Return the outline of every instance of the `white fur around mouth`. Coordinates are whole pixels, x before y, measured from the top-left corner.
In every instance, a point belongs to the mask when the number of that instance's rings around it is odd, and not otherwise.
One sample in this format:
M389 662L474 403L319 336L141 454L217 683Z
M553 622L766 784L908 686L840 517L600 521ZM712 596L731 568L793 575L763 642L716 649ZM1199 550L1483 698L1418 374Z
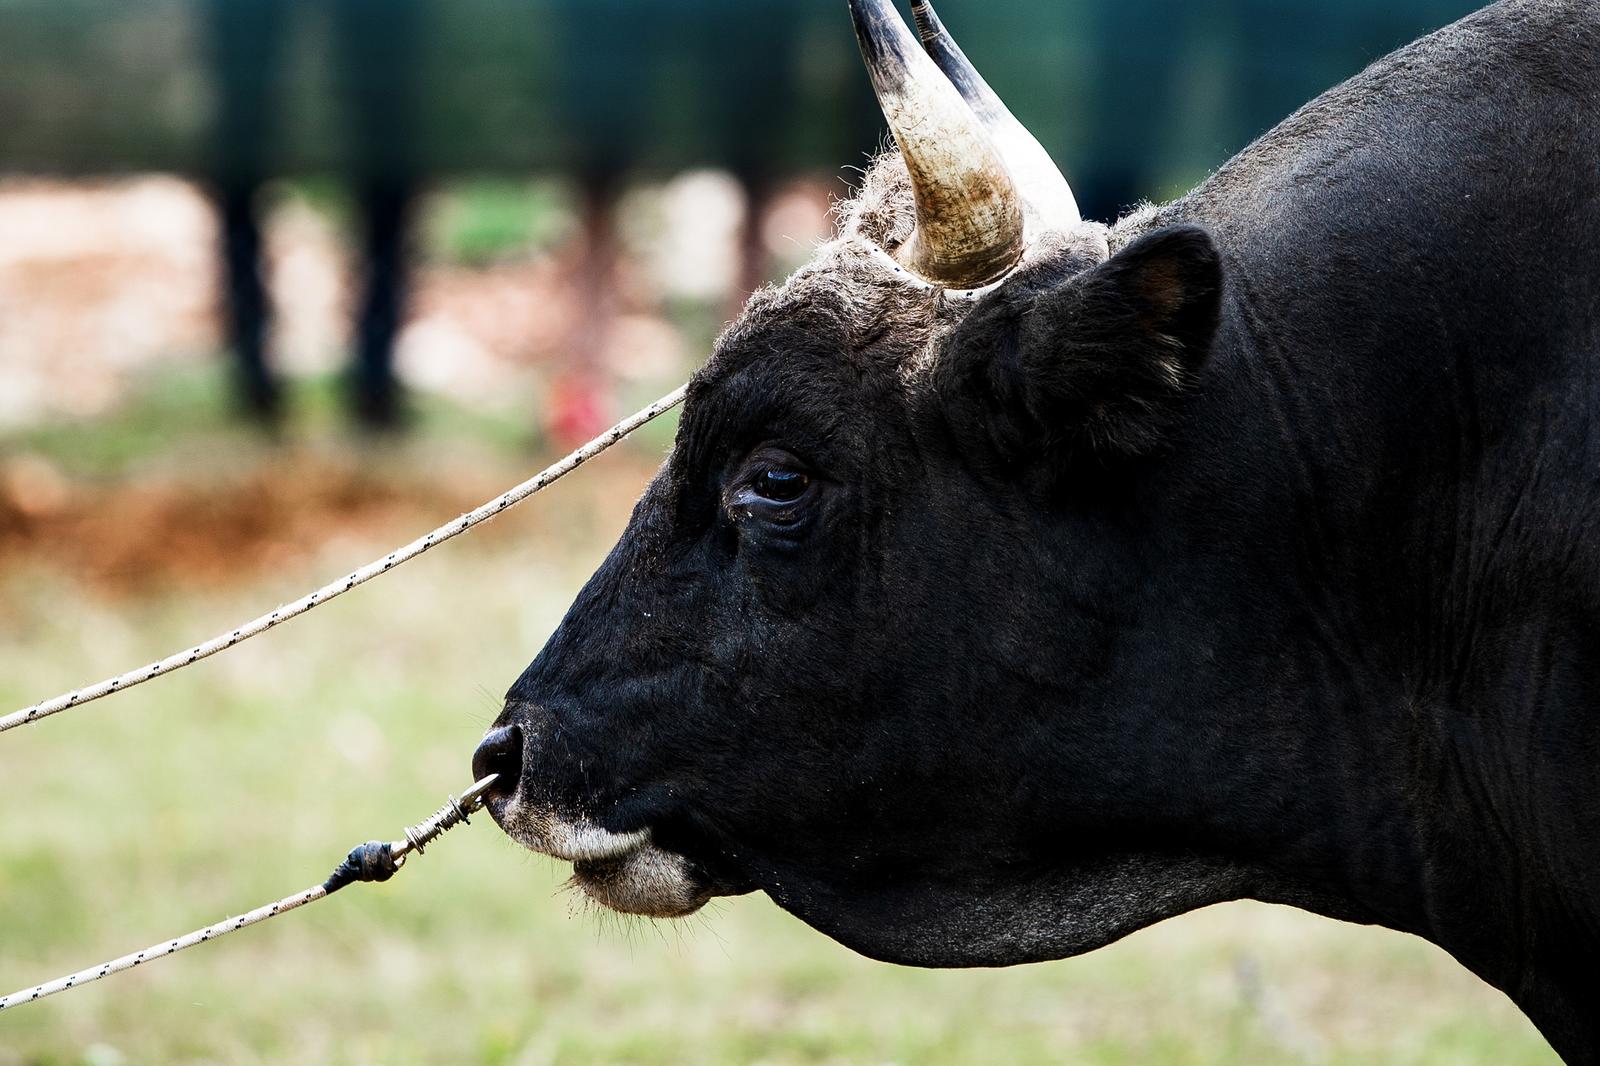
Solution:
M496 819L510 837L527 848L574 864L573 882L591 899L616 911L653 917L682 917L699 909L710 896L696 881L686 858L653 845L648 829L616 834L584 820L569 821L548 810L536 811L514 801L492 810Z
M651 837L647 829L625 833L613 833L585 820L569 821L548 810L534 810L514 800L495 812L497 820L508 835L527 848L568 862L611 860L630 854L648 845Z

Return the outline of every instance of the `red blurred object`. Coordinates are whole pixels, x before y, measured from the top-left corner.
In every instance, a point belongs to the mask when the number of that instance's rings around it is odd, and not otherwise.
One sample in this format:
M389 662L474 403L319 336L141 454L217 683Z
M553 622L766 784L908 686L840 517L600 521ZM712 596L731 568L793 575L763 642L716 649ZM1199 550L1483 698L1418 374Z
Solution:
M556 379L550 386L546 400L545 427L548 438L562 449L573 449L597 436L612 424L610 397L601 382L587 375L568 375Z

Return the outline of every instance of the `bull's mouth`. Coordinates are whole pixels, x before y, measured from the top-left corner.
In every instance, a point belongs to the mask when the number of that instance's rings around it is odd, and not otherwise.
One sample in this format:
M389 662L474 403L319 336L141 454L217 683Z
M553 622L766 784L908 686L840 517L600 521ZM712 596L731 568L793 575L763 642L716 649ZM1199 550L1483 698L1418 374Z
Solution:
M655 845L649 828L621 833L609 831L587 820L567 818L549 809L536 809L516 798L490 798L486 809L509 837L530 850L573 863L573 883L594 901L619 912L661 918L683 917L696 912L714 894L686 857Z

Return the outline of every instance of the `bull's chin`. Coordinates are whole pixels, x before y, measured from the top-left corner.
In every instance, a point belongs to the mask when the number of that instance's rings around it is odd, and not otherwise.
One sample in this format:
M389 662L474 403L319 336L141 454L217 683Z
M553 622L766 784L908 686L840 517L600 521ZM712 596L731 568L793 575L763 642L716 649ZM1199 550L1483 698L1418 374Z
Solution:
M515 799L489 802L490 815L513 840L536 852L574 863L572 882L591 899L615 911L656 918L682 918L700 909L714 895L685 857L654 845L649 829L617 834L588 821L565 818L548 809L536 809Z
M601 860L579 860L573 864L573 882L591 899L615 911L657 918L679 918L695 913L711 898L711 892L696 878L688 861L680 855L647 844L616 858Z

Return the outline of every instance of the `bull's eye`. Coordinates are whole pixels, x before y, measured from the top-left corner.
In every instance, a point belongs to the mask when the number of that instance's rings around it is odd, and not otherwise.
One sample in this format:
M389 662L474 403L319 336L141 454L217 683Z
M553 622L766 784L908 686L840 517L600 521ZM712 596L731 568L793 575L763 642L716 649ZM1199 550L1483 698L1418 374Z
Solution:
M808 476L797 471L784 469L766 469L757 474L752 484L753 491L763 499L778 503L790 503L800 498L805 492L810 482Z
M762 532L781 533L784 540L791 543L809 526L817 510L814 506L824 482L806 462L784 449L769 445L757 449L748 456L732 480L731 490L725 501L729 516L755 537Z

